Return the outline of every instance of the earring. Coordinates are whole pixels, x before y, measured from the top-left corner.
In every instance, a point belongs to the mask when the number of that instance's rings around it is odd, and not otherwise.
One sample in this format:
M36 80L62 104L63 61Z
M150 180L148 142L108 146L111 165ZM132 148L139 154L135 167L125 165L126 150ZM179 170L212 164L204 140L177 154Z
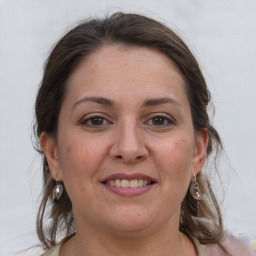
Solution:
M190 188L190 192L193 198L197 200L202 200L204 196L205 195L201 192L200 187L197 181L196 176L194 171L194 177L191 183Z
M54 202L58 202L59 201L61 196L62 196L63 192L63 187L60 183L58 179L56 179L56 184L53 190L53 200Z

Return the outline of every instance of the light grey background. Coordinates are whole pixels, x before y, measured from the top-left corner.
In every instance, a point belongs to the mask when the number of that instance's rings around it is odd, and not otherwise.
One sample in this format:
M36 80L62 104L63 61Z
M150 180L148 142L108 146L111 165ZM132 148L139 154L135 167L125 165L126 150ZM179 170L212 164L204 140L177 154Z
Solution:
M227 155L220 163L226 195L223 208L225 223L226 228L235 233L241 232L256 233L256 134L256 83L256 1L252 0L140 0L125 1L103 0L79 0L73 1L69 0L0 0L0 255L15 255L15 253L38 243L35 232L35 218L41 186L41 180L40 159L33 149L31 139L32 133L33 107L36 91L42 75L42 67L52 45L74 23L83 18L96 15L103 16L107 13L119 11L144 13L165 23L174 29L189 45L199 61L211 91L216 110L214 122L222 137ZM21 255L30 255L30 252L22 252ZM221 189L218 194L223 194Z

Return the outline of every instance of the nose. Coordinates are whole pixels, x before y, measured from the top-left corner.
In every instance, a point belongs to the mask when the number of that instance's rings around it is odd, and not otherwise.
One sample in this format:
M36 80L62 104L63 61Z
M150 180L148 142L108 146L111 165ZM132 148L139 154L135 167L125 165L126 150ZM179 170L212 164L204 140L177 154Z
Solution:
M145 139L143 135L139 129L136 125L124 125L118 129L115 134L114 142L111 147L110 152L110 154L111 158L116 159L122 160L126 163L133 163L144 160L148 157L148 151L144 141Z

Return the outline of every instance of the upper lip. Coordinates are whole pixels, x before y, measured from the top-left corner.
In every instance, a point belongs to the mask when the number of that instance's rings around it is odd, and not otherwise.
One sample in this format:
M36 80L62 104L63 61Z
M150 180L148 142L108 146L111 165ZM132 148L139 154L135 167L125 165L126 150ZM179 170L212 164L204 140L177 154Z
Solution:
M115 180L117 179L124 180L122 179L128 180L141 179L153 182L155 182L157 181L153 178L147 175L140 173L134 173L130 174L122 173L116 173L111 175L110 175L105 178L101 181L103 183L111 180Z

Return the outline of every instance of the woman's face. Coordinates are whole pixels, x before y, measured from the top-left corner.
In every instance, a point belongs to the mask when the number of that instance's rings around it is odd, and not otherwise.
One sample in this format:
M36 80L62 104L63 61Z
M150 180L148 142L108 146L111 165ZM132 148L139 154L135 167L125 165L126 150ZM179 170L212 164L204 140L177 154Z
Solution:
M193 128L189 103L185 92L183 79L179 71L171 60L159 52L146 48L114 46L104 46L82 61L74 71L69 79L65 98L60 111L57 138L53 139L45 134L41 136L41 144L46 154L53 178L63 181L72 203L76 226L98 227L109 232L138 231L154 229L176 225L178 228L181 202L184 198L195 169L200 170L204 161L207 142L207 132L195 133Z

